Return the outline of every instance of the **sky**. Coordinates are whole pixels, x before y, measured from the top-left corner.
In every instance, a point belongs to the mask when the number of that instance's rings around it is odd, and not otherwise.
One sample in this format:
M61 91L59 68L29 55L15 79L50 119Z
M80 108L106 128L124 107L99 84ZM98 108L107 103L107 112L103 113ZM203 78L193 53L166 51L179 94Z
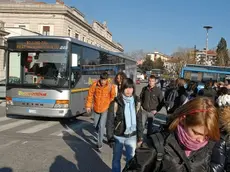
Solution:
M202 27L209 24L214 28L209 31L209 49L216 47L221 37L225 38L227 42L230 41L230 0L223 0L219 1L215 0L64 0L65 4L69 6L74 6L84 14L87 21L91 24L94 19L100 22L107 21L108 29L112 32L113 40L122 44L126 52L130 52L142 49L147 52L151 52L158 51L170 55L180 47L185 48L192 48L196 45L197 49L201 49L205 48L206 40L206 30ZM48 3L55 3L55 0L39 0Z

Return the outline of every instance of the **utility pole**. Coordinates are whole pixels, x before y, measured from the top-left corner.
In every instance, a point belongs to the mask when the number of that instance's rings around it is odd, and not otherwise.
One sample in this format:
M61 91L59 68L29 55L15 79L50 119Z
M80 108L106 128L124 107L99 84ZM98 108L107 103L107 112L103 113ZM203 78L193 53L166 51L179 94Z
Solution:
M196 45L194 45L194 59L196 65Z
M208 62L209 61L208 56L208 34L209 30L213 28L212 26L203 26L204 29L206 29L206 62Z

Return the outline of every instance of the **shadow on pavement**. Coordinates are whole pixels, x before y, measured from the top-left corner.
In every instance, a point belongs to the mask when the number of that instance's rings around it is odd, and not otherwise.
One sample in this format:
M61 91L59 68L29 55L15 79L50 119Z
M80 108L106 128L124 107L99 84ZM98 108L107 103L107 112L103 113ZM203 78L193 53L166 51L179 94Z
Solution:
M13 172L13 170L12 169L8 167L3 167L5 168L0 168L0 172Z
M64 158L64 157L60 155L56 157L55 160L51 166L49 170L49 172L66 172L64 171L69 172L76 172L80 171L78 170L76 165L73 163Z
M77 135L82 137L82 140L86 142L90 145L91 145L91 147L97 151L99 150L96 149L97 143L96 145L97 141L97 134L95 130L95 128L92 123L89 122L84 120L79 119L75 119L76 122L80 124L81 123L86 123L84 124L88 126L86 127L81 127L75 128L76 125L71 125L74 123L70 121L68 122L65 121L63 124L61 121L61 125L65 128L69 128L74 131ZM83 129L89 134L87 135L83 132Z
M24 119L28 120L43 121L59 121L64 120L59 118L44 117L29 116L25 116L14 114L9 114L11 115L6 115L6 117L14 119L19 119L24 120Z
M74 171L77 172L110 172L111 170L103 161L96 151L93 149L91 143L89 143L85 140L84 142L84 140L72 135L65 131L63 133L63 139L70 148L74 151L76 160L78 165L77 166L77 170Z

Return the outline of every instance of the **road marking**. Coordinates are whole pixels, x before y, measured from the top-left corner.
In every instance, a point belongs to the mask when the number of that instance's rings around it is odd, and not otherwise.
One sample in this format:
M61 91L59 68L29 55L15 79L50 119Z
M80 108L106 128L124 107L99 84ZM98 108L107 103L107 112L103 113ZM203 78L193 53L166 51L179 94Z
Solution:
M26 124L33 122L35 121L32 120L20 120L22 121L18 121L3 125L0 126L0 132L3 131L17 127L21 125Z
M0 117L0 122L5 121L10 119L12 119L5 116L4 117Z
M40 124L34 126L26 129L20 130L22 131L17 131L17 133L35 133L40 131L51 127L58 124L58 122L48 121L50 122L47 122Z
M62 129L58 131L51 134L49 135L56 136L62 137L63 136L63 132L68 132L68 134L76 133L75 132L75 130L81 128L83 128L85 124L89 123L87 122L83 122L79 123L72 124L69 126L67 126L67 129Z
M12 141L11 141L5 144L1 145L0 144L0 149L3 148L4 148L11 145L20 141L21 140L14 140Z

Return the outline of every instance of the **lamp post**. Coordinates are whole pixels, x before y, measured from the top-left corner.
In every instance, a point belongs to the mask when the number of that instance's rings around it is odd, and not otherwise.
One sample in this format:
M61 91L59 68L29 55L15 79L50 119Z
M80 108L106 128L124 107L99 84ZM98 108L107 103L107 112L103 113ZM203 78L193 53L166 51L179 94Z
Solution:
M206 29L206 62L208 59L208 53L207 55L208 51L208 31L214 27L211 26L203 26L204 29Z

